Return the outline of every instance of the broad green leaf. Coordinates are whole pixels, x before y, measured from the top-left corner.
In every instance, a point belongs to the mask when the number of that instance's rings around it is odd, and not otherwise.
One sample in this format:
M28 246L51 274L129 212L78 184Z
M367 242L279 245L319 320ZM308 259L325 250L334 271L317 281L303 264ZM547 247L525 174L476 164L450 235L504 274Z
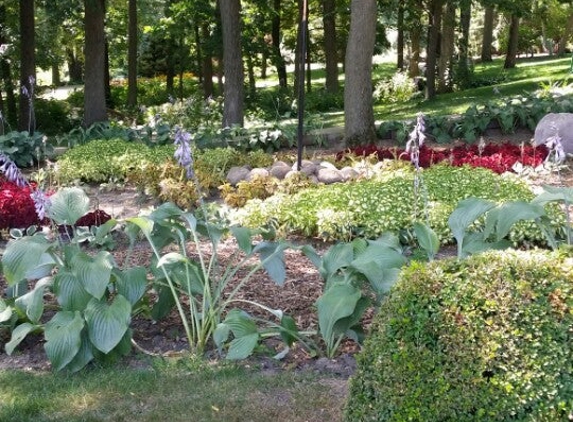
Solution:
M340 269L349 265L354 259L354 250L351 243L338 243L328 249L327 252L323 255L322 264L322 269L320 269L321 274L325 280L327 280Z
M322 258L311 245L305 245L300 248L300 249L304 254L312 263L317 269L321 268L322 264Z
M33 272L39 265L43 267L43 257L45 253L52 245L42 236L34 236L30 237L26 237L9 242L2 257L2 270L9 286L13 285L25 279L27 275Z
M89 199L87 195L82 189L74 187L69 188L64 188L60 190L55 194L50 197L51 204L48 210L48 217L52 219L57 225L74 225L78 219L85 215L89 210Z
M57 265L54 259L49 253L45 253L41 255L41 256L35 268L31 269L25 275L26 279L31 280L37 280L45 277L51 274L53 269Z
M7 305L5 301L0 298L0 323L5 322L11 319L13 313L12 308L12 307Z
M173 203L167 202L162 204L152 212L149 216L153 221L158 222L162 222L172 218L179 217L184 214L184 211L182 210Z
M354 310L351 315L345 318L342 318L337 321L334 326L333 331L335 335L340 335L345 334L353 327L359 323L363 315L366 310L370 305L370 300L365 297L361 297L357 302Z
M46 342L44 346L47 355L55 371L59 371L72 361L79 351L81 346L81 332L84 326L84 321L81 316L80 312L62 311L57 313L45 326L45 336Z
M64 311L83 311L93 296L85 290L82 284L77 277L66 269L61 268L54 278L54 292L60 305Z
M236 338L243 337L253 333L259 332L255 323L246 312L238 309L232 309L228 314L224 321L225 324L229 327L233 334Z
M400 272L400 268L384 268L374 261L369 261L362 264L356 271L364 275L370 284L373 290L379 299L390 290L397 280Z
M413 226L414 232L418 241L420 247L427 253L431 261L439 250L440 244L439 239L436 233L428 225L419 222L415 222Z
M284 258L284 250L288 247L285 243L265 242L259 242L252 251L260 253L260 259L264 268L275 283L282 286L286 278L286 272Z
M248 335L241 337L233 339L230 344L228 353L226 358L230 360L237 360L244 359L251 355L258 343L259 339L259 333L253 333Z
M153 306L151 312L151 318L155 321L161 320L168 315L175 304L175 300L169 288L162 286L160 287L156 287L157 293L157 300Z
M5 350L8 355L11 355L16 347L20 344L29 333L39 328L39 326L29 323L24 323L19 325L13 330L11 338L9 342L5 344Z
M128 300L132 306L138 302L144 294L147 286L147 275L145 267L133 267L119 273L119 276L116 283L117 292Z
M83 252L77 253L73 258L71 264L72 273L75 275L87 292L97 299L101 299L105 293L110 281L111 272L113 267L112 263L113 259L112 255L106 251L100 251L94 258Z
M288 346L292 346L297 339L295 335L292 334L298 334L298 329L297 325L295 321L291 316L286 315L281 318L280 323L281 327L283 328L280 332L281 337Z
M154 221L147 217L132 217L125 220L129 224L134 225L139 228L146 237L146 238L150 239L154 226ZM130 233L132 232L130 229Z
M215 329L213 335L213 340L218 349L219 353L221 353L223 344L228 340L230 333L230 326L224 323L219 323Z
M328 346L331 347L334 342L335 333L334 329L336 322L353 314L362 295L361 291L350 284L335 284L325 291L323 295L316 301L317 307L320 332Z
M86 366L94 357L92 350L92 346L86 329L84 328L81 333L81 342L80 349L71 361L66 365L66 369L72 373L76 372L80 370Z
M497 241L503 239L509 232L514 224L522 220L535 220L546 215L543 207L539 204L530 203L522 201L512 201L501 205L488 212L486 219L486 227L484 231L484 239L488 238L490 234L494 234Z
M33 290L19 297L15 301L15 306L19 309L23 311L31 322L38 324L43 313L44 309L44 295L46 288L52 284L52 277L45 277L37 282Z
M453 211L448 220L449 226L456 240L458 247L458 257L461 257L464 240L468 227L477 219L495 206L493 202L477 198L469 198L459 202L457 208Z
M249 228L236 226L231 227L231 231L236 240L239 247L244 252L248 255L252 252L253 248L252 241L252 232Z
M388 248L388 247L375 244L372 244L362 253L355 258L349 265L353 268L357 269L360 273L362 267L371 263L369 262L376 262L380 268L401 268L407 261L405 257L400 253L393 249Z
M401 251L401 247L399 237L392 233L386 232L381 235L378 239L374 240L370 240L367 242L371 245L385 246L389 248L393 249L397 251Z
M131 306L128 300L118 294L110 305L104 302L92 298L85 311L85 316L90 340L96 348L105 354L109 353L121 340L129 327L131 311Z
M569 187L558 187L546 185L543 187L544 191L531 201L532 203L544 205L549 202L561 201L571 203L573 203L573 188Z

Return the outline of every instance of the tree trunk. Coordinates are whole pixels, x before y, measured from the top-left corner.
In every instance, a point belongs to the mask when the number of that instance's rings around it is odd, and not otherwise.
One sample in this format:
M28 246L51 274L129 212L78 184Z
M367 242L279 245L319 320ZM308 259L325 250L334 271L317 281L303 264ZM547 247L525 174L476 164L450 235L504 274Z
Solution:
M450 0L446 6L445 14L442 23L442 27L440 43L440 56L438 62L438 93L444 93L452 90L452 86L451 72L452 68L452 58L454 50L456 16L456 4Z
M52 87L56 87L61 85L60 70L59 65L57 62L52 64L51 69L51 83Z
M457 75L456 74L457 81L461 88L464 90L471 80L471 76L469 49L470 28L471 18L471 0L462 0L460 4L460 23L462 35L459 44L459 58L456 71Z
M329 93L335 94L339 91L338 72L337 43L336 40L336 25L335 21L336 15L336 5L335 0L323 0L322 4L323 8L324 45L326 80L326 91Z
M351 0L351 20L345 60L346 64L346 70L344 94L345 128L345 139L348 146L371 143L376 137L374 122L372 92L372 58L375 44L377 13L377 0Z
M267 46L265 43L265 47L262 51L261 56L261 61L260 78L264 80L265 79L267 78L267 70L269 53L268 52Z
M128 16L128 83L127 102L127 106L133 108L137 105L137 57L138 43L137 0L129 0L128 9L129 7Z
M248 81L249 92L249 96L252 98L255 96L256 92L256 82L254 69L254 65L252 57L249 53L246 58Z
M421 51L422 25L421 21L422 17L419 14L422 8L422 4L421 1L416 1L413 15L409 17L407 26L410 28L409 34L410 38L411 51L408 72L409 76L412 78L419 76L420 72L419 66Z
M397 26L397 67L400 71L404 69L404 43L405 45L404 38L404 4L403 0L401 0L398 5Z
M105 89L105 29L104 25L105 17L105 0L84 0L85 10L85 55L84 126L88 127L97 122L107 121Z
M105 51L104 68L105 66L104 75L104 79L105 97L106 107L112 109L115 107L111 93L111 77L110 73L109 50L109 43L106 38L105 43Z
M34 4L34 0L20 0L20 85L22 89L22 93L19 97L19 107L18 130L23 131L28 130L30 134L33 134L35 127L35 122L33 108L33 95L36 75L35 68L35 24L34 20L35 16ZM28 95L24 94L24 88Z
M66 51L68 67L69 79L69 83L82 83L83 79L83 64L76 54L73 48L67 48Z
M570 38L573 31L573 14L571 14L568 18L567 23L562 36L559 41L558 49L557 53L559 57L563 56L565 54L567 43L568 43Z
M223 39L223 62L225 79L224 92L224 105L222 127L228 127L235 125L244 126L244 100L243 87L244 79L241 44L240 0L227 0L221 3L220 7Z
M212 58L212 53L209 49L205 48L205 46L210 37L209 27L209 23L203 23L201 27L202 41L202 62L203 84L203 88L204 98L208 98L214 95L214 89L213 78L214 74Z
M279 86L282 88L287 88L287 78L286 65L280 49L281 35L281 0L274 0L273 7L272 30L271 28L272 35L273 57L273 61L276 68L279 81Z
M429 24L427 50L426 71L426 87L425 98L429 100L434 98L436 94L436 83L435 85L436 73L437 53L439 38L439 33L441 24L442 4L442 0L433 0L430 5L429 18Z
M484 13L484 23L482 45L481 54L481 58L482 62L490 62L493 60L491 50L492 50L493 36L494 14L494 6L486 6Z
M511 15L511 21L509 31L509 35L507 49L507 53L504 65L504 69L514 68L516 65L517 54L518 50L519 30L520 18L516 15Z

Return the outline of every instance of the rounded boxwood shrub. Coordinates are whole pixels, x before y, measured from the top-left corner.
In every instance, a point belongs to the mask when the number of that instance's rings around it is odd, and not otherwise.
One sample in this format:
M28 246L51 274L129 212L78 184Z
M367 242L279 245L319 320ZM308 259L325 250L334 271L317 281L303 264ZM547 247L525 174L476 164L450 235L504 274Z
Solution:
M414 263L403 271L399 281L384 302L373 324L371 335L358 359L358 369L351 381L349 397L345 412L347 421L553 421L570 420L573 409L573 259L562 252L520 251L487 252L462 261L451 259L428 264Z

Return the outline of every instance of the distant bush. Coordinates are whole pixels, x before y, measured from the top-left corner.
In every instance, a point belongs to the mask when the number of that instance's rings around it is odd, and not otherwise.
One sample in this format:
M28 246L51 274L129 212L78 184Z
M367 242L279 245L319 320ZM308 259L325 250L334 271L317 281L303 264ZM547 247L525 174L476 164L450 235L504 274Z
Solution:
M351 381L346 413L346 421L561 421L570 420L573 409L573 350L571 343L573 316L573 260L563 253L505 251L484 253L462 261L450 259L427 264L415 263L403 271L398 282L382 305L372 327L371 335L358 359L358 369Z

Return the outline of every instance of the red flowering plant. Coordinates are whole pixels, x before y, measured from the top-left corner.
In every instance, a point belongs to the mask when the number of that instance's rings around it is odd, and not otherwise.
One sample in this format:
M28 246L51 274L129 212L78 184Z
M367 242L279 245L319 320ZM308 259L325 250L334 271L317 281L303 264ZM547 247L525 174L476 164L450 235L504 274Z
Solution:
M0 229L21 228L25 228L33 225L37 225L41 223L37 213L34 201L31 195L37 187L33 184L22 186L9 181L0 175Z
M543 163L549 153L545 145L536 146L524 145L520 146L508 143L502 144L474 145L464 145L447 148L434 149L425 145L419 147L419 166L426 168L439 162L448 161L455 166L469 165L475 167L484 167L500 174L511 170L518 161L524 166L537 167ZM348 155L361 156L365 157L375 155L379 160L386 159L401 159L407 161L411 161L410 153L403 149L394 147L378 147L373 145L358 147L339 152L336 156L337 160L341 160Z

